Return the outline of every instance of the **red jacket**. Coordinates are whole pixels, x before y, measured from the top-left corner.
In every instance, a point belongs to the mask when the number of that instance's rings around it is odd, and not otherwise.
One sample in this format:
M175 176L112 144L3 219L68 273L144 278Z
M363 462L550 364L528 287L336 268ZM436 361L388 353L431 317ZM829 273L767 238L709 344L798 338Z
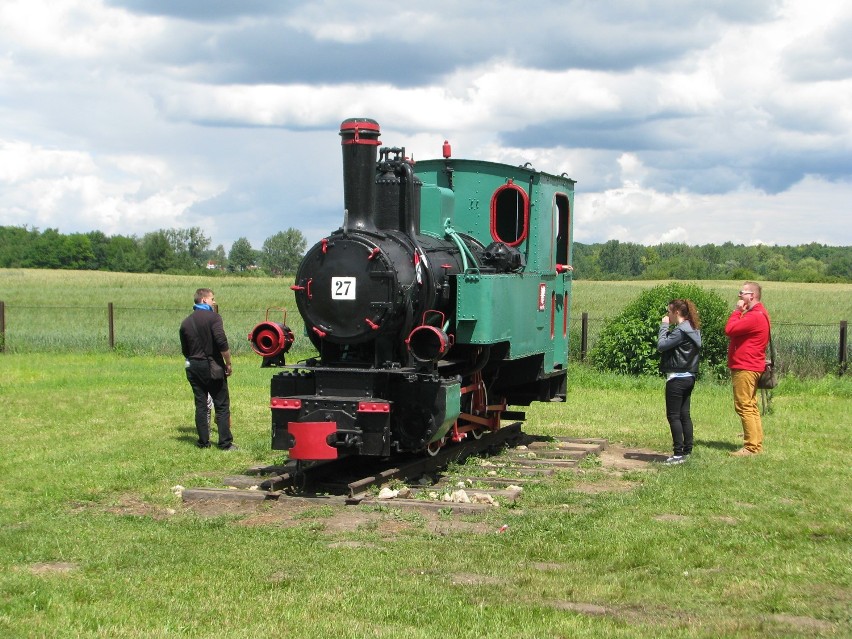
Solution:
M769 340L770 330L770 319L764 306L758 301L750 310L743 312L736 310L730 315L725 328L725 333L729 337L728 358L728 367L735 370L764 371L766 358L765 351Z

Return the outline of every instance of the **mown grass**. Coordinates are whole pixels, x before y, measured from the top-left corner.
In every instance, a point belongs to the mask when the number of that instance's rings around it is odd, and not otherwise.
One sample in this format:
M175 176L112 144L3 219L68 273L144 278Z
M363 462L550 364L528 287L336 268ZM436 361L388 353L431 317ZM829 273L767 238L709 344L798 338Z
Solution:
M583 477L563 473L554 483L527 487L518 508L501 508L484 517L490 531L508 523L505 534L435 533L408 517L406 530L391 536L370 527L340 532L324 532L325 509L293 526L245 525L236 514L204 518L183 507L171 487L211 485L254 464L280 461L268 445L268 370L259 369L256 358L238 355L232 382L234 428L241 451L195 450L189 389L176 358L105 353L0 355L0 420L7 434L0 462L0 635L11 637L113 636L118 637L604 637L840 637L852 634L852 572L849 411L852 388L849 379L787 380L775 393L773 414L765 419L767 453L752 459L734 459L725 454L740 444L728 386L700 382L692 400L698 444L692 460L684 466L629 473L617 480L633 488L594 494L574 490L579 481L614 481L589 463ZM528 410L527 433L592 437L668 452L670 441L664 418L662 380L621 378L572 367L566 404L535 405Z

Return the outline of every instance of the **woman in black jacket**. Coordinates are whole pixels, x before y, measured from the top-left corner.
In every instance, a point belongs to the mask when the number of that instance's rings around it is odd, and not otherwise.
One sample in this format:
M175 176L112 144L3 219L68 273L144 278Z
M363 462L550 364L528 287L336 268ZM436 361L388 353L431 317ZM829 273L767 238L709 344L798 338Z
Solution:
M666 460L665 464L680 464L687 460L693 449L693 425L690 413L690 400L698 370L701 342L699 314L691 300L676 299L669 302L667 315L663 316L658 336L658 350L661 354L661 369L667 376L665 397L666 401L666 412L673 440L673 455Z

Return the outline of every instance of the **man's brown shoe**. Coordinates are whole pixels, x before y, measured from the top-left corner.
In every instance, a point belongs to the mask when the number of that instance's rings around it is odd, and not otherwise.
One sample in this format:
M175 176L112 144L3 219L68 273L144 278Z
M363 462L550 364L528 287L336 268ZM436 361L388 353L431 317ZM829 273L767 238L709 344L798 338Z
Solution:
M732 456L741 457L756 455L757 453L753 451L749 450L745 448L741 448L740 450L728 453Z

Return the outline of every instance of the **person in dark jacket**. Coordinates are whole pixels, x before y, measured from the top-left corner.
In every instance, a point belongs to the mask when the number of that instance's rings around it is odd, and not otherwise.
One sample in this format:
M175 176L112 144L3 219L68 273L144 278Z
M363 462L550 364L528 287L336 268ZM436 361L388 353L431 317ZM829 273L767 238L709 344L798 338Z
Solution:
M195 292L193 311L181 324L179 332L182 352L186 359L185 366L186 376L194 395L195 415L195 424L198 436L197 446L204 449L210 446L210 416L207 397L212 398L218 434L218 447L223 450L235 449L231 428L228 380L233 371L230 351L221 316L214 311L215 299L213 291L202 287ZM214 379L211 373L210 359L224 369L223 379Z
M661 369L667 376L665 396L667 417L673 441L673 455L665 460L665 464L680 464L687 460L693 449L693 424L690 411L691 396L698 370L701 345L700 322L699 314L692 301L680 299L670 301L667 307L667 314L663 316L658 335L658 350L661 354Z

